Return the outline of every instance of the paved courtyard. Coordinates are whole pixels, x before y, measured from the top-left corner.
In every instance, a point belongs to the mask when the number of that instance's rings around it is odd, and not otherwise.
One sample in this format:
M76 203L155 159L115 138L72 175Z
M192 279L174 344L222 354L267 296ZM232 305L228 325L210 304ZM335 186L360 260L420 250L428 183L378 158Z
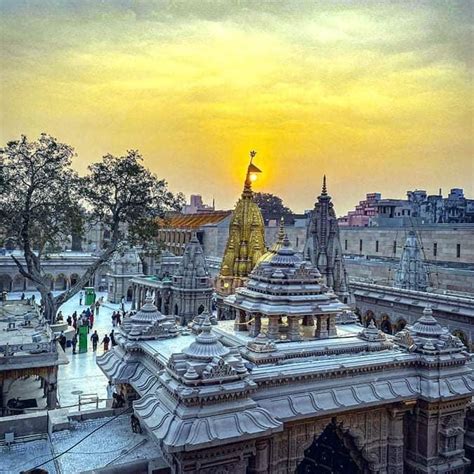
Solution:
M77 407L80 395L92 394L98 396L101 400L99 407L105 407L107 379L96 363L96 356L104 353L103 346L100 344L96 353L92 351L92 345L89 338L88 345L88 352L72 355L72 347L66 348L66 354L69 360L69 364L60 366L58 378L58 396L60 407L71 407L71 411ZM120 308L119 304L108 303L106 292L97 292L97 298L104 297L104 303L100 308L99 315L95 314L93 330L97 330L101 342L105 334L109 334L113 328L111 317L112 313ZM70 300L60 307L65 319L76 310L78 315L87 307L79 304L79 293ZM40 301L40 294L36 292L25 292L25 296L28 298L35 294L36 301ZM21 297L21 293L9 293L9 299L16 299ZM126 303L125 310L129 311L131 303ZM80 409L95 408L95 405L90 405Z

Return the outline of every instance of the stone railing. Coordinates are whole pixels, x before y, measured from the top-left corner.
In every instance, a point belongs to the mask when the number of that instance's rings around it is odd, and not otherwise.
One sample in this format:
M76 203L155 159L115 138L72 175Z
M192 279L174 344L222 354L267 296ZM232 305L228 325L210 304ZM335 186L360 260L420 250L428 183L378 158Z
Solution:
M13 356L20 353L25 354L54 353L56 352L56 341L49 341L45 342L33 342L18 344L0 344L0 356L8 357ZM1 364L1 358L0 361Z

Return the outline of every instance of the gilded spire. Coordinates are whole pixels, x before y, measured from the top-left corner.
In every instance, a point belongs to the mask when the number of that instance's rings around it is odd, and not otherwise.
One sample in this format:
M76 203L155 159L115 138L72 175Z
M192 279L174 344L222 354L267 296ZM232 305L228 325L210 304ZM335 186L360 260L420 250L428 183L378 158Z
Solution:
M252 150L250 154L250 161L247 170L243 193L237 204L233 213L229 227L229 236L223 258L219 280L219 291L225 294L231 293L236 288L242 285L244 280L252 270L255 264L265 251L264 230L264 224L260 209L253 200L253 193L251 187L252 182L261 171L253 162L256 152Z

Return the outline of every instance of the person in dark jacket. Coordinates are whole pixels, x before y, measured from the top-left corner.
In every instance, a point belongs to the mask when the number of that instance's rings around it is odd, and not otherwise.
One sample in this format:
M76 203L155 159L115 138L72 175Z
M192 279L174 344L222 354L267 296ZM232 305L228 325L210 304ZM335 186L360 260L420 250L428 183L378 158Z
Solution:
M98 341L99 341L99 337L97 333L97 330L95 330L91 337L91 339L94 353L97 349Z
M103 339L101 344L105 345L104 346L104 352L108 351L109 350L109 346L110 340L109 336L106 334Z
M66 349L66 343L67 341L63 331L61 334L59 338L59 343L61 347L63 350L64 352Z
M112 346L113 347L117 345L117 343L115 339L115 334L113 329L109 335Z

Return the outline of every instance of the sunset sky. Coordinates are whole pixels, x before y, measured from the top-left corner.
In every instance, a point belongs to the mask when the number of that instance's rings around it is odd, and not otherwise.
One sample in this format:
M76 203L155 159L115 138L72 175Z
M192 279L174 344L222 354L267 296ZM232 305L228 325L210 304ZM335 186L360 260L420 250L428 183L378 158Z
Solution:
M441 186L445 195L451 187L464 187L467 195L474 198L473 57L473 1L436 1L376 2L354 1L176 1L0 0L0 146L24 133L32 139L44 131L75 147L78 155L75 165L80 172L107 152L120 154L133 147L141 151L149 168L168 181L172 191L202 194L206 202L215 197L218 208L232 208L241 191L249 149L257 150L256 164L264 171L253 189L280 195L288 206L299 212L312 207L324 173L328 175L328 187L339 215L349 210L368 192L381 192L386 197L403 197L408 189L421 188L435 194Z

